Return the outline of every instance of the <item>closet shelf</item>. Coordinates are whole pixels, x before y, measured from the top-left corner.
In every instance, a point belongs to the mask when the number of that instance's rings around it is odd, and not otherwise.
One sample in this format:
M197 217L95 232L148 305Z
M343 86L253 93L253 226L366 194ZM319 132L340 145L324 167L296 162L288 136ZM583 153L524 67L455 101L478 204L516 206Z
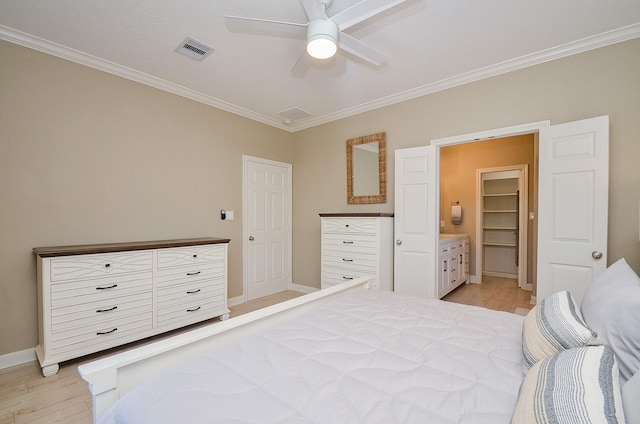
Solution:
M509 192L507 193L483 193L483 196L486 197L501 197L512 196L516 196L519 194L516 192Z
M483 246L488 246L507 247L517 247L517 244L515 243L507 243L489 242L483 242Z
M514 209L492 210L486 210L486 209L482 211L485 213L517 213L518 211Z
M513 226L506 227L504 226L499 227L493 226L484 226L483 229L486 230L494 230L501 231L499 230L506 231L513 231L517 230L517 227Z

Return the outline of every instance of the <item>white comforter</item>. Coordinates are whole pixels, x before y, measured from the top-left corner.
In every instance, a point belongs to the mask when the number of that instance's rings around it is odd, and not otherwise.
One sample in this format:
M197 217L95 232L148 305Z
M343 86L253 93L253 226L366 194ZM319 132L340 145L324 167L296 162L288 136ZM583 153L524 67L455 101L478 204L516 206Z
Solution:
M231 345L218 348L163 373L127 394L102 417L100 423L309 423L508 423L515 405L520 384L523 378L521 338L523 316L468 306L404 296L387 292L364 290L344 296L297 319L281 324Z

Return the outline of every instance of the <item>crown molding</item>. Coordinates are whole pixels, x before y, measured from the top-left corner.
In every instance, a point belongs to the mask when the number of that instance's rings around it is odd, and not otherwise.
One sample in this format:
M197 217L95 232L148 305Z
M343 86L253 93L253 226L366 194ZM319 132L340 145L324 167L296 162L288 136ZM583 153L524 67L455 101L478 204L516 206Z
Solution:
M640 23L638 23L572 42L531 54L445 79L373 101L327 115L306 120L294 126L294 131L298 131L352 116L380 108L477 81L562 58L640 37Z
M277 120L216 98L176 84L61 45L5 26L0 25L0 39L87 66L211 106L288 132L295 132L423 96L473 82L591 50L640 37L640 23L638 23L531 54L445 79L419 87L316 118L307 119L289 126Z
M16 30L6 26L0 25L0 39L83 65L121 77L143 84L180 96L241 116L272 126L291 132L291 128L285 126L281 122L216 98L153 76L97 57L35 36Z

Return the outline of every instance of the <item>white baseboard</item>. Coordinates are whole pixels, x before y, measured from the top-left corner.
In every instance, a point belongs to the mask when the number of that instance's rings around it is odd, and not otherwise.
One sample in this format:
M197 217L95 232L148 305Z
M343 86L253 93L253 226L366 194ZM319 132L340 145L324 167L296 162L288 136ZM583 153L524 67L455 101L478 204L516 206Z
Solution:
M475 275L469 275L468 283L469 282L471 284L479 284L482 282L478 281L478 280Z
M3 369L23 364L37 360L35 348L30 348L22 351L14 352L8 354L0 355L0 369Z
M291 283L290 289L293 290L307 294L320 290L317 288L315 288L303 285L293 283L292 285Z
M227 302L227 306L230 307L236 306L241 304L245 303L245 301L244 296L237 296L239 297L229 298L228 298Z

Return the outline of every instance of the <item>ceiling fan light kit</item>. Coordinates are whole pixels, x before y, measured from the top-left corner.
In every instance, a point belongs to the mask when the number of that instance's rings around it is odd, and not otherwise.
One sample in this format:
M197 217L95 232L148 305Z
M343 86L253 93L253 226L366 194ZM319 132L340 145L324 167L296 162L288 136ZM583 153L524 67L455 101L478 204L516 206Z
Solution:
M333 57L337 51L337 43L339 30L337 25L332 21L328 19L317 19L310 22L307 27L307 51L310 56L317 59L327 59Z
M305 74L311 63L307 56L318 59L327 59L333 57L339 50L362 60L376 67L384 65L387 61L387 56L345 32L349 28L359 23L369 19L408 0L359 0L353 5L331 16L327 15L327 9L331 4L333 0L300 0L308 19L307 23L287 22L247 17L233 16L225 16L228 26L231 30L250 31L265 31L286 29L297 36L303 37L306 30L306 48L294 66L291 72L293 76L300 77Z

